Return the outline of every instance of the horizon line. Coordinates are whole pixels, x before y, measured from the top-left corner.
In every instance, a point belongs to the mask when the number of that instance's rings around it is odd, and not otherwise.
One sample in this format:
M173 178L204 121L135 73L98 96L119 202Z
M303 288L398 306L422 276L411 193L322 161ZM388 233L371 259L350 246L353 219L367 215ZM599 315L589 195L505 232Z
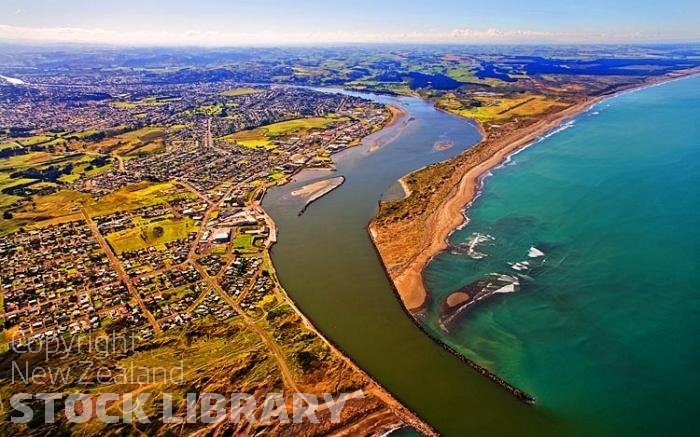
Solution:
M306 31L300 32L277 32L273 30L263 30L256 32L236 32L190 29L168 30L117 30L101 28L67 27L34 27L16 26L0 23L0 41L19 44L82 44L139 47L149 46L166 47L252 47L289 46L397 44L406 45L534 45L550 44L554 45L611 44L670 44L700 42L700 35L690 35L686 33L648 33L636 31L628 32L593 32L577 29L565 32L554 32L529 29L461 28L434 30L416 30L401 32Z
M599 42L585 41L485 41L476 42L456 41L414 41L410 42L402 41L349 41L305 42L271 42L255 44L245 42L237 43L208 44L198 43L183 44L179 43L146 43L140 44L97 41L69 41L47 40L9 39L0 38L0 45L32 47L67 46L79 47L84 46L107 48L145 49L150 48L177 49L233 49L262 48L304 48L355 47L361 46L370 47L401 47L422 46L426 47L435 46L483 47L496 46L517 46L526 47L531 46L637 46L656 45L661 46L684 45L700 45L700 37L696 39L685 39L656 41L652 40L628 41L604 41Z

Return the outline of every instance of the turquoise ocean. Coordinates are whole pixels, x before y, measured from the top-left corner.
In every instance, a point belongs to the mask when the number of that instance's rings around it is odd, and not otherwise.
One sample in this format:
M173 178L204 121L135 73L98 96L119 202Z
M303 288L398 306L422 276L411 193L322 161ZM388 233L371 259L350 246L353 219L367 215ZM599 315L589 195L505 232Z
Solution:
M481 194L466 211L470 221L450 236L450 243L463 249L448 251L436 257L427 268L425 280L433 299L422 321L427 330L458 351L536 397L536 409L563 422L582 435L697 435L700 389L700 77L696 76L630 92L602 101L558 131L517 154L485 178ZM442 300L451 292L493 273L504 273L518 278L519 289L511 293L499 293L471 308L443 329L438 322Z

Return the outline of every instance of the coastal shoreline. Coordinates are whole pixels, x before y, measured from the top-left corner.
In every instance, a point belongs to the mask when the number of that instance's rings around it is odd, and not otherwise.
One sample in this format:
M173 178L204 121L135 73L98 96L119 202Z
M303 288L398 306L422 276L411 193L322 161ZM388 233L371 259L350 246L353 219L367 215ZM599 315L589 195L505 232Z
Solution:
M424 235L431 235L427 245L423 246L414 258L397 274L390 275L404 304L411 313L420 312L427 304L428 294L423 282L423 270L435 256L447 248L449 236L468 219L464 216L464 211L475 197L481 187L481 178L490 170L499 165L511 154L529 145L543 135L557 128L567 120L585 111L603 98L589 98L522 129L514 130L504 138L491 142L486 135L480 143L474 146L489 147L492 152L488 158L466 169L457 185L451 189L445 200L429 217L424 228ZM378 232L372 224L373 236Z
M424 325L420 323L416 313L408 309L405 305L401 295L395 284L391 279L391 274L384 263L380 261L380 264L390 282L391 289L401 308L417 328L424 334L444 350L454 356L477 372L486 377L501 387L512 395L517 399L528 405L534 405L536 400L532 395L519 389L505 380L501 378L493 372L470 359L453 348L426 329ZM382 256L377 244L371 244L378 258L382 261ZM374 243L374 232L368 225L367 229L373 243Z
M490 141L487 131L481 123L475 120L467 119L476 124L482 136L482 140L461 154L469 153L474 148L487 148L489 153L486 158L476 163L459 168L463 173L457 185L453 186L443 202L431 213L423 227L423 235L429 237L421 239L422 244L414 257L398 269L387 266L381 247L377 242L377 236L382 232L373 218L368 227L369 234L384 268L387 273L404 308L414 317L426 307L430 297L425 287L423 276L424 269L436 255L447 249L449 236L456 230L469 221L465 213L482 188L484 178L489 171L497 167L514 154L535 143L544 136L558 129L566 122L588 111L592 107L602 101L624 93L699 74L699 68L679 73L648 78L643 84L637 84L622 88L611 93L598 96L588 97L558 112L546 115L536 122L523 128L513 130L503 137ZM400 178L400 183L405 187L405 179L414 172Z
M423 280L423 270L433 258L448 247L448 237L469 222L466 212L483 188L484 180L491 170L497 167L514 155L537 142L544 136L557 130L566 122L588 111L600 102L622 94L693 76L700 75L700 69L692 69L679 74L650 78L643 84L624 88L608 94L588 98L522 129L515 130L495 143L498 147L488 158L466 169L458 184L452 187L446 199L431 215L429 226L422 227L424 235L434 235L430 240L431 245L418 254L423 254L422 258L414 258L409 265L410 270L398 276L387 264L377 239L380 230L376 225L376 217L367 224L367 231L382 268L389 279L392 290L402 309L413 322L416 327L445 350L482 375L488 378L522 402L528 405L535 405L535 397L511 384L487 368L468 358L428 330L420 321L420 314L427 306L431 297L425 288ZM481 123L475 120L467 119L472 122L482 135L482 139L474 147L488 143L487 131ZM410 194L405 179L423 169L418 169L398 179L405 191ZM519 138L513 139L524 132L527 134ZM461 154L468 153L469 149Z

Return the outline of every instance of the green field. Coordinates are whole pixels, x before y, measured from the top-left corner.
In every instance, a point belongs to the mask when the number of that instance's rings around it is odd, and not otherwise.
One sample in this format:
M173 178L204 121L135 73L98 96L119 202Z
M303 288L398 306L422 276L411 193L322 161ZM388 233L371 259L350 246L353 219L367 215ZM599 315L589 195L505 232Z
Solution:
M326 117L317 117L297 119L280 122L268 125L264 127L268 134L272 136L278 136L302 130L321 129L325 128L330 124L334 122L343 122L349 120L345 117L328 116Z
M257 138L253 139L236 139L236 144L240 145L240 146L253 149L262 148L267 150L271 150L276 148L275 144L267 138Z
M151 96L135 101L117 101L112 103L115 107L123 109L129 109L146 108L150 106L158 106L167 105L168 103L181 100L177 97L164 98L156 96Z
M119 211L132 209L161 203L179 195L170 193L174 190L175 185L169 182L159 183L142 182L137 184L126 187L107 195L96 201L86 205L86 210L91 216L104 215L110 214Z
M268 177L276 181L281 179L285 177L286 175L285 173L278 171L271 171Z
M166 128L161 126L150 126L108 137L94 144L88 145L88 149L98 151L102 153L110 153L122 155L132 154L140 152L150 152L162 146L166 132Z
M29 146L44 143L50 141L54 139L54 137L45 135L38 135L30 137L24 138L19 138L15 140L23 146Z
M254 245L254 240L256 235L242 233L239 230L233 241L233 250L243 253L254 253L259 252L260 249Z
M253 94L263 92L263 90L250 87L239 87L241 88L236 88L224 91L220 95L232 97Z
M275 148L272 140L295 134L302 134L314 129L323 129L332 123L337 122L344 122L349 119L345 117L328 116L326 117L316 117L296 119L279 122L248 130L242 131L222 137L227 141L234 141L238 144L244 147L254 148L263 147L267 149Z
M0 160L0 189L3 189L41 179L39 178L10 177L12 173L19 171L25 171L29 169L33 169L41 171L53 166L54 168L63 169L70 165L70 173L60 175L55 182L72 183L83 175L93 175L111 168L109 161L100 167L92 163L98 156L79 153L70 155L68 154L52 154L44 152L32 152L27 154L14 156ZM38 188L37 184L31 188ZM52 184L55 181L51 179Z
M89 202L90 196L63 188L63 184L69 184L76 181L82 176L91 176L108 170L111 166L110 161L95 162L96 155L80 153L64 154L41 152L31 152L31 153L0 159L0 191L24 185L21 195L0 194L0 213L8 212L12 214L12 219L4 219L0 227L0 234L16 231L22 226L32 225L70 215L75 215L79 210L79 205ZM30 174L18 174L11 178L13 173L34 170L42 173L51 167L62 172L56 178L56 174L40 176L35 172ZM52 194L44 195L36 195L52 188L62 190Z
M0 173L0 190L12 187L18 185L35 181L35 179L21 178L10 178L10 172Z
M45 152L34 152L28 154L12 156L13 157L5 158L0 160L0 171L5 171L10 172L34 166L41 165L58 157L61 155L56 155Z
M118 255L126 251L134 251L153 246L159 249L164 249L165 243L186 238L190 232L196 231L198 228L193 220L186 218L180 219L167 219L148 223L138 227L128 229L110 234L106 238L109 243Z
M11 220L4 220L0 221L0 234L14 232L22 226L45 226L49 224L61 221L77 220L81 218L80 211L80 204L90 201L91 197L87 194L71 190L63 190L49 195L37 197L30 203L26 203L18 209L12 211L13 217ZM3 195L2 200L2 205L9 205L11 197Z
M471 101L463 101L449 92L436 100L437 107L471 118L483 121L505 120L514 117L532 117L546 112L553 108L566 106L557 100L541 95L525 94L514 96L486 95L476 97Z
M121 189L105 196L96 201L88 194L73 190L65 189L43 196L35 196L30 202L26 202L20 207L12 210L13 218L9 220L3 220L0 224L0 234L12 232L23 226L45 226L51 223L82 218L81 207L92 217L166 202L173 199L194 196L188 192L179 191L175 185L169 182L161 183L142 182ZM0 197L0 207L8 207L14 202L23 198L4 195ZM6 173L0 173L0 186L9 186L19 180L9 179ZM42 182L32 186L41 187Z
M221 116L224 110L225 106L226 105L219 103L214 104L202 105L194 109L184 112L187 114L201 114L209 116Z
M13 149L21 147L21 145L17 142L13 140L14 141L11 141L0 143L0 150L9 149Z

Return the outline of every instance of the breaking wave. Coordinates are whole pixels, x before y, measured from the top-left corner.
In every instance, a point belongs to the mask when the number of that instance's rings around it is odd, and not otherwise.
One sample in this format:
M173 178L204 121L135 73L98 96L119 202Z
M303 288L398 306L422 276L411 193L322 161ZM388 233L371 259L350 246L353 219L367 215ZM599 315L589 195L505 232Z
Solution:
M468 256L473 259L479 260L484 258L488 255L477 250L478 246L484 243L496 240L493 236L486 234L476 233L472 233L472 234L468 241L464 243L459 244L453 247L452 253L463 254Z

